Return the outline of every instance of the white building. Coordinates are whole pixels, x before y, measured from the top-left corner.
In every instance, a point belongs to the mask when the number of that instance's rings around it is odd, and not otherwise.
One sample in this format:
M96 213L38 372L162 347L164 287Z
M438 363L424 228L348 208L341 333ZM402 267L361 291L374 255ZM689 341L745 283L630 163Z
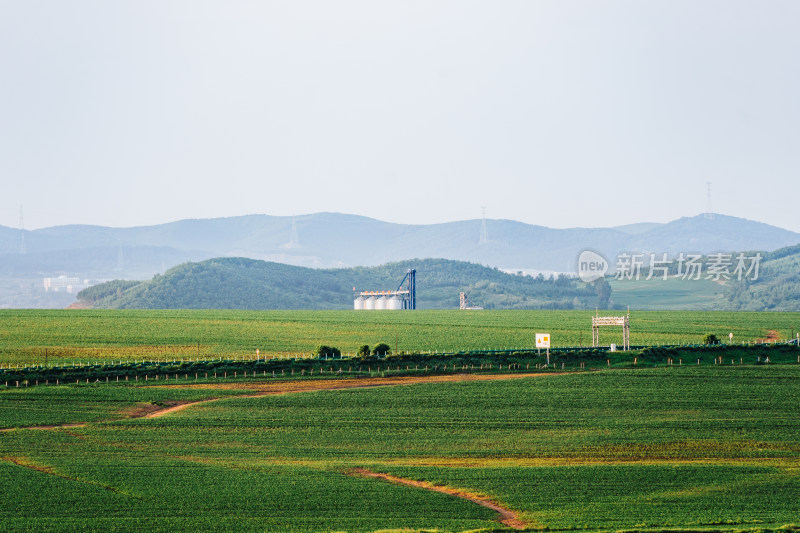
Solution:
M47 293L51 291L58 292L77 293L90 285L88 280L82 280L76 277L67 277L62 275L56 278L44 278L43 283L44 289Z

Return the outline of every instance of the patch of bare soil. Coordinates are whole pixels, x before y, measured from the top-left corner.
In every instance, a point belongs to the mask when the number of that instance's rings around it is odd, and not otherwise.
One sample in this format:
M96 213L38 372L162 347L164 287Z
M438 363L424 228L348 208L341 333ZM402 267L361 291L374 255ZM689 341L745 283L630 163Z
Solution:
M177 403L162 407L159 407L137 416L131 416L131 418L157 418L172 413L185 409L191 406L203 403L206 403L218 400L220 398L210 398L212 399L200 400L191 402Z
M756 339L756 343L774 343L780 341L780 333L776 330L767 330L767 334L764 338L760 338Z
M523 530L531 526L530 524L520 518L518 514L514 511L504 507L486 498L483 498L478 495L459 489L450 487L433 485L427 482L398 477L387 474L373 472L363 468L357 468L350 471L349 474L380 479L391 482L402 484L446 494L456 497L468 500L482 506L493 510L499 513L499 522L514 529Z
M3 460L7 461L19 466L32 469L42 473L53 475L58 475L52 468L36 464L24 458L18 457L2 457Z
M483 381L548 375L546 374L504 374L496 375L474 374L455 374L443 376L395 376L383 378L366 378L298 381L282 381L275 383L236 383L168 385L152 385L156 387L176 387L180 388L220 390L249 390L255 393L237 397L240 398L257 398L263 396L332 390L354 389L372 387L391 387L401 385L412 385L418 383L438 383L460 381ZM216 401L221 398L210 398L206 400L200 400L193 402L177 403L164 407L145 407L146 412L131 414L130 418L156 418L185 409L194 405Z
M476 374L464 374L421 376L395 376L376 378L359 378L320 380L289 380L270 383L266 382L166 385L154 385L151 387L168 388L188 388L214 390L242 390L253 391L254 394L239 397L255 397L317 391L407 385L423 383L433 383L471 381L486 381L548 376L557 374L524 373L520 374L500 374L496 375ZM190 402L168 402L164 405L144 405L128 413L126 418L156 418L180 411L192 406L215 401L222 398L213 398ZM18 428L0 429L1 432L17 429L39 429L46 430L85 427L87 423L74 423L72 424Z
M255 394L238 396L240 398L252 398L264 396L318 391L407 385L423 383L433 383L467 381L481 381L511 379L555 374L536 374L516 374L484 375L466 374L423 376L396 376L380 378L358 378L329 380L285 381L273 383L257 382L237 383L201 384L167 385L154 385L153 387L166 388L192 388L214 390L251 390ZM222 398L210 398L210 399L184 403L178 403L165 407L153 409L145 413L131 416L133 418L156 418L185 409L191 406L216 401Z
M144 404L134 409L123 414L127 415L127 418L148 418L152 415L164 412L172 412L172 410L177 410L194 402L167 401L162 404L153 403L151 404Z
M228 382L173 385L151 385L151 387L172 388L184 388L218 390L250 390L263 393L282 394L300 392L388 386L407 385L425 383L458 382L465 381L489 381L550 376L560 374L555 372L547 374L539 373L499 374L494 375L484 374L459 374L420 376L419 375L364 378L325 379L315 380L293 380L232 383Z
M85 427L88 423L68 423L70 424L56 425L52 425L32 426L16 428L6 428L0 429L0 432L6 432L13 431L18 429L41 430L65 429L72 428L76 428Z
M68 309L90 309L92 308L92 304L91 302L83 301L76 301L65 308Z
M126 493L113 486L105 485L100 483L66 475L57 471L53 467L42 465L23 457L0 457L0 459L24 468L28 468L39 472L61 478L66 480L84 483L91 485L122 495L138 499L142 499L141 497Z

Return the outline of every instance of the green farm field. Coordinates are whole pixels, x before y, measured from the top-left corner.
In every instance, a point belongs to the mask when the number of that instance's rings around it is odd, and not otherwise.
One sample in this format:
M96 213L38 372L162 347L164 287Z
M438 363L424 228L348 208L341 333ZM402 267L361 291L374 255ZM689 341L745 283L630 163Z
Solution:
M655 278L650 280L641 279L636 281L611 279L609 282L613 290L613 298L616 304L623 306L629 306L633 309L664 310L676 309L691 310L710 310L724 308L726 303L725 299L724 286L710 280L694 280L689 282L676 278L670 278L666 280Z
M460 376L438 377L439 381L343 380L341 390L314 390L315 384L331 389L337 382L318 381L146 386L115 384L11 388L0 391L0 428L16 428L0 431L0 530L74 531L498 531L512 528L587 531L796 531L800 518L800 365L750 366L690 366L483 378ZM514 514L516 522L501 523L501 514L461 497L435 492L430 487L445 488L489 500ZM131 418L154 408L206 399L156 418ZM425 485L413 486L374 478L375 473Z
M354 354L360 345L384 342L401 351L453 351L533 348L535 332L551 332L553 347L591 345L591 311L422 311L406 312L384 311L367 312L345 311L225 311L0 310L0 364L46 364L53 365L102 360L171 360L187 358L252 358L257 350L266 357L308 356L321 344L338 347L344 353ZM631 316L631 342L635 345L698 344L706 333L714 333L723 340L732 332L736 343L790 339L800 328L800 313L672 311L632 311ZM621 331L612 328L601 332L601 344L620 343ZM603 314L622 314L610 311Z

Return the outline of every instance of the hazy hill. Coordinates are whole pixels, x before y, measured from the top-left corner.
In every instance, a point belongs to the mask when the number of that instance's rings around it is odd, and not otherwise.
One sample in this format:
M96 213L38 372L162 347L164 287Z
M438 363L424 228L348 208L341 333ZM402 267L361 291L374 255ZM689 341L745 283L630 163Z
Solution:
M292 217L259 215L197 220L183 220L160 225L126 228L74 225L23 231L0 226L0 307L59 305L63 298L42 298L42 278L63 275L98 281L117 278L146 279L179 264L219 257L242 257L315 268L335 268L378 265L419 257L438 257L486 265L506 270L575 272L578 253L588 248L598 251L613 262L619 252L694 253L747 250L772 250L800 243L800 234L757 222L721 215L684 218L666 224L642 223L612 228L578 228L556 229L508 220L487 220L488 242L480 243L481 219L424 225L395 224L359 216L333 213L321 213ZM26 254L20 253L23 234Z
M598 298L595 286L587 286L575 280L562 278L557 280L507 274L495 269L471 263L439 259L404 261L373 267L357 267L345 269L315 269L242 258L218 258L195 263L185 263L147 281L115 281L94 286L80 293L80 299L96 307L123 308L225 308L250 309L351 309L354 286L361 290L395 290L409 267L418 269L418 307L432 309L458 307L458 292L467 291L472 303L491 309L585 308L606 307ZM609 276L613 290L611 305L636 309L759 310L800 311L800 245L763 253L758 279L738 281L734 278L723 283L707 279L689 280L672 277L665 281L659 278L619 281Z
M113 281L91 287L78 294L81 301L100 308L138 308L157 309L170 308L247 309L352 309L355 286L359 290L396 290L407 270L412 267L417 269L417 306L421 309L458 308L459 292L466 291L473 304L495 309L594 308L598 303L595 287L565 278L555 280L507 274L495 269L468 263L437 259L418 260L392 263L376 267L359 267L348 269L313 269L244 258L218 258L196 263L183 264L144 282Z
M800 311L800 245L765 253L757 280L729 284L726 294L730 307L736 310L763 310L786 311Z
M29 272L57 272L70 269L75 275L105 277L118 271L117 251L121 249L131 274L148 276L184 261L223 256L239 256L311 267L369 266L416 257L441 257L484 264L505 269L574 271L577 256L584 248L592 248L613 259L620 251L667 252L709 252L759 249L768 251L800 243L800 234L753 221L720 215L710 219L700 216L684 218L665 224L644 223L614 228L583 228L555 229L508 220L486 220L489 242L479 243L481 220L473 220L427 225L394 224L359 216L330 213L319 213L291 218L261 215L199 220L184 220L161 225L129 228L113 228L94 226L61 226L25 232L25 244L29 259L19 255L21 231L0 227L0 258L6 272L17 275ZM76 252L91 249L116 250L105 260L76 261ZM297 240L292 239L293 219Z
M613 290L613 303L618 306L646 310L715 310L800 311L800 244L770 252L762 252L757 279L752 280L752 274L744 276L740 282L733 274L729 280L710 280L707 271L698 279L684 279L673 269L669 279L663 280L659 274L650 280L646 280L646 270L638 280L622 280L608 276ZM744 254L749 257L755 256L756 252L749 251Z

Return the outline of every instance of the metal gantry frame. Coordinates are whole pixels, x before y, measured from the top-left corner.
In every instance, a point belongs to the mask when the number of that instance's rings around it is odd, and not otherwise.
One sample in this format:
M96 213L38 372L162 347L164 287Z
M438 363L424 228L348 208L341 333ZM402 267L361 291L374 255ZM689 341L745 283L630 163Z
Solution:
M602 317L597 315L592 317L592 347L599 347L599 328L602 326L622 326L623 332L623 350L626 351L630 350L630 329L629 320L630 316L628 311L628 314L619 317L611 316Z
M416 296L415 291L416 285L415 281L416 269L409 269L401 282L396 292L399 292L402 288L404 283L408 282L407 290L408 292L408 298L404 300L404 309L416 310Z

